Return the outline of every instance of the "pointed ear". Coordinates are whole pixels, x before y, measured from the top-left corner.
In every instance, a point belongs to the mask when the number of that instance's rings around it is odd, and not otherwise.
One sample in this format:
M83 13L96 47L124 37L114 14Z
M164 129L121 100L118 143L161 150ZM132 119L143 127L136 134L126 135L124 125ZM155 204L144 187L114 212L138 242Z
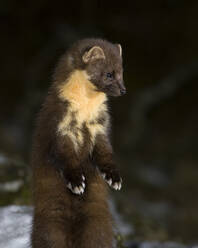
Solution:
M116 44L119 50L120 56L122 56L122 48L120 44Z
M83 56L82 57L83 61L86 63L99 59L105 59L105 55L103 49L98 46L93 46L95 47L92 47L89 51L85 52Z

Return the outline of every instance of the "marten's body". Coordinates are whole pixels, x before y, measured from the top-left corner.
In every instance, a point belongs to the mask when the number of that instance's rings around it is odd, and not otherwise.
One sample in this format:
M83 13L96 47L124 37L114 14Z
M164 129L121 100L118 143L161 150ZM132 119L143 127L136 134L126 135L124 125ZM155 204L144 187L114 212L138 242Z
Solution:
M108 138L109 122L109 117L107 105L107 100L108 90L110 95L119 95L118 91L124 90L123 84L106 89L104 79L100 89L97 72L101 70L104 63L109 63L109 59L114 58L117 62L117 69L122 73L120 50L120 46L114 45L106 41L93 39L79 41L64 55L57 68L54 82L51 87L47 97L40 112L34 137L32 157L34 204L35 208L34 213L32 239L32 248L108 248L112 247L113 236L111 215L110 215L107 202L107 186L104 180L105 179L109 185L116 189L120 189L121 185L121 179L113 161L112 154L112 149ZM122 76L116 74L122 81ZM104 179L100 176L103 175Z

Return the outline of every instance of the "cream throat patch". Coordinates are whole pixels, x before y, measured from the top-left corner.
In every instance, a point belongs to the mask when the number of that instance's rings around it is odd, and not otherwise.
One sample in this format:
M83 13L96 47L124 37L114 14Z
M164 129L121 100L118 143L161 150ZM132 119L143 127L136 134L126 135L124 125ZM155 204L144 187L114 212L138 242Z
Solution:
M108 121L108 113L106 103L107 98L105 93L96 91L95 87L89 80L88 76L85 71L75 70L71 75L67 81L59 88L59 96L62 100L66 100L70 103L64 117L58 125L58 130L63 136L67 135L72 141L74 145L76 152L82 146L84 142L84 138L82 130L83 126L85 125L89 132L91 140L92 146L93 146L95 142L95 138L98 133L105 133L107 129ZM103 123L100 123L98 120L101 114L106 117Z

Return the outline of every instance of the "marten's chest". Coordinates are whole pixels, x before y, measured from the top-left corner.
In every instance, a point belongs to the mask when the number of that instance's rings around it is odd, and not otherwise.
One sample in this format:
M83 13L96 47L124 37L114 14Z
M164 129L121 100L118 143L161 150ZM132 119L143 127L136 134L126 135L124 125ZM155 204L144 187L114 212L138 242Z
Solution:
M67 84L61 88L61 92L60 96L69 102L67 109L60 122L58 125L58 130L61 135L69 137L73 143L75 150L78 151L82 147L90 143L90 151L92 150L95 143L96 136L100 133L105 134L107 129L108 121L108 115L106 101L106 97L104 93L95 91L92 84L86 79L84 73L77 71L72 76Z
M99 105L91 108L90 108L89 104L83 108L79 108L76 106L71 104L62 119L58 126L58 131L64 136L68 136L71 140L72 141L76 151L78 151L81 147L85 145L90 144L90 151L93 148L97 134L105 134L107 129L108 120L108 116L106 104L104 103L103 103Z

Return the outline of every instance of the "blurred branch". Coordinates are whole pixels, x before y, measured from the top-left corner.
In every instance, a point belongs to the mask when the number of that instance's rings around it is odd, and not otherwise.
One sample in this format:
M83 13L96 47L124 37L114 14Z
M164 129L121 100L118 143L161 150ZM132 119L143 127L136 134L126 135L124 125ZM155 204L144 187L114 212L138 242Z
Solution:
M154 86L147 88L139 93L132 104L132 112L130 117L132 124L134 132L131 136L130 144L135 145L139 141L144 130L147 125L147 119L148 115L153 108L166 99L171 97L181 88L198 75L198 61L194 61L194 62L188 65L183 66L179 68L165 78L164 78L154 85Z

